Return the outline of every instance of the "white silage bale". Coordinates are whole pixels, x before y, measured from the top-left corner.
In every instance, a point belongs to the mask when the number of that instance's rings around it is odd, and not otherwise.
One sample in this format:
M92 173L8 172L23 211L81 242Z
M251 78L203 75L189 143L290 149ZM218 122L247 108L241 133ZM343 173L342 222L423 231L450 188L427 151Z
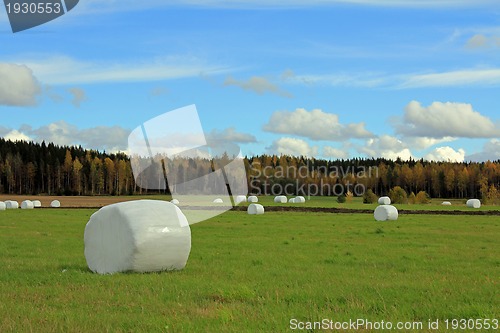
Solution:
M466 201L466 206L470 208L476 208L476 209L481 207L481 203L479 199L470 199Z
M451 206L452 205L451 202L447 201L444 201L444 203L443 201L441 205L447 206Z
M85 248L85 255L89 268L96 273L105 274L130 271L139 272L147 272L183 269L187 262L191 247L191 234L189 225L185 216L179 208L170 202L155 200L137 200L113 204L102 208L92 215L86 226L84 238Z
M59 200L53 200L50 205L50 207L54 208L58 208L62 205L61 204Z
M32 201L28 200L24 200L21 204L21 209L33 209L34 207L34 205Z
M306 200L305 199L303 196L297 196L295 199L295 203L305 203Z
M223 200L221 198L217 198L213 200L213 203L217 203L218 204L223 203Z
M277 196L274 198L274 202L277 203L287 203L287 201L288 201L286 196Z
M4 202L0 202L0 211L6 210L6 204Z
M390 205L391 203L391 199L387 196L383 196L378 199L378 204L381 205Z
M6 209L18 209L19 207L19 203L17 201L9 200L5 202L6 206Z
M247 213L251 215L259 215L264 214L265 211L263 206L260 204L250 204L247 209Z
M288 203L296 203L296 198L290 198L288 201Z
M380 205L375 209L374 214L375 220L379 221L396 220L397 220L398 216L398 212L397 208L391 205Z
M38 208L42 207L41 201L37 200L33 200L35 201L32 201L34 206L34 208Z
M179 205L179 203L180 203L178 199L172 199L170 202L175 205Z
M253 203L257 203L258 201L258 197L256 196L249 196L247 200L248 202Z
M238 195L236 198L235 203L238 204L243 202L247 202L247 199L245 195Z

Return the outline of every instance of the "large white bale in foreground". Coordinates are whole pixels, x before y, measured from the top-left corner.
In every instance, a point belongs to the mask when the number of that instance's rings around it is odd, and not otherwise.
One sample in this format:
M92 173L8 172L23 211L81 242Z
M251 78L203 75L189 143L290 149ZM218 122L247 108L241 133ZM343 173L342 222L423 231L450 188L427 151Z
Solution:
M0 202L0 211L6 210L6 204L4 202Z
M239 195L236 197L235 204L238 204L243 202L247 202L247 199L245 195Z
M441 205L447 206L451 206L452 204L452 203L448 201L444 201L444 203L443 201Z
M33 202L29 200L26 200L21 203L21 209L33 209L34 207L34 206Z
M18 209L19 207L19 203L16 201L11 200L7 200L6 202L5 200L6 209Z
M128 271L147 272L183 269L187 262L191 247L191 234L189 225L185 216L179 208L170 202L155 200L138 200L109 205L102 208L92 215L86 226L84 238L85 248L85 255L89 268L96 273L109 274Z
M274 202L277 203L287 203L287 197L285 196L277 196L274 198Z
M41 201L37 200L33 200L35 201L32 201L34 206L34 208L38 208L42 207Z
M479 199L470 199L466 201L466 206L470 208L479 208L481 207L481 203Z
M257 203L258 201L258 197L256 196L249 196L247 200L248 202L253 203Z
M375 209L374 214L375 219L378 221L397 220L398 216L398 211L395 206L389 205L380 205Z
M247 213L251 215L259 215L264 214L265 211L263 206L260 204L250 204L247 209Z
M378 204L381 205L390 205L391 203L391 199L387 196L383 196L378 199Z
M59 208L61 205L59 200L53 200L50 205L53 208Z

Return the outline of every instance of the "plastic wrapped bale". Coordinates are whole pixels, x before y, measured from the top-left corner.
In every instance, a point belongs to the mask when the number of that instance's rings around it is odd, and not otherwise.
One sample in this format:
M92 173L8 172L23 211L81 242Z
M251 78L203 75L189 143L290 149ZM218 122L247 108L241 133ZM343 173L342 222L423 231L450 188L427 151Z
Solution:
M187 219L180 209L170 202L155 200L137 200L113 204L102 208L92 215L86 226L84 235L85 255L88 266L92 271L101 274L109 274L128 271L141 272L148 272L183 269L187 262L191 247L191 232Z
M17 201L9 200L5 202L6 206L6 209L18 209L19 207L19 203Z
M178 199L172 199L170 202L175 205L179 205L179 203L180 203Z
M378 204L381 205L390 205L391 203L391 199L387 196L383 196L378 199Z
M253 203L257 203L258 201L258 197L256 196L249 196L247 200L248 202Z
M265 211L263 206L260 204L250 204L247 209L247 213L251 215L259 215L264 214Z
M296 198L290 198L288 201L288 203L296 203Z
M375 209L374 214L375 220L379 221L396 220L397 220L398 216L398 212L397 208L391 205L383 205L379 206Z
M213 204L214 203L220 204L224 202L223 201L221 198L217 198L213 200Z
M444 201L444 203L443 201L441 205L446 206L451 206L452 205L451 202L447 201Z
M305 198L302 196L297 196L295 199L295 203L305 203Z
M481 207L481 203L479 199L470 199L466 201L466 206L470 208L476 208L476 209Z
M55 208L59 208L61 205L59 200L53 200L50 205L50 207Z
M21 209L33 209L34 207L34 205L32 201L28 200L24 200L21 204Z
M236 196L236 198L235 203L238 204L243 202L247 202L247 199L245 195L240 195Z
M286 196L277 196L274 198L274 202L277 203L287 203L287 201L288 201Z
M32 201L34 206L34 208L38 208L42 207L41 201L37 200L33 200L35 201Z
M0 211L6 210L6 204L4 202L0 202Z

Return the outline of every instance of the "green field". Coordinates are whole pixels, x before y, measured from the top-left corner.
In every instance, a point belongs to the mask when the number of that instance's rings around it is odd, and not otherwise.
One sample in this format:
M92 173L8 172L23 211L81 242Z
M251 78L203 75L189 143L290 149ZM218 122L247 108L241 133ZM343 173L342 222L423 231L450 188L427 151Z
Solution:
M500 318L500 221L497 217L477 216L402 215L397 221L376 223L369 214L271 213L253 217L243 212L228 212L212 219L192 226L192 251L187 266L183 271L148 274L121 274L102 276L89 272L83 254L83 233L86 222L95 209L46 210L0 212L0 332L288 332L292 318L302 321L317 321L325 318L342 321L364 318L374 321L422 321L426 324L428 320ZM418 332L438 332L424 329ZM446 331L442 325L439 333Z

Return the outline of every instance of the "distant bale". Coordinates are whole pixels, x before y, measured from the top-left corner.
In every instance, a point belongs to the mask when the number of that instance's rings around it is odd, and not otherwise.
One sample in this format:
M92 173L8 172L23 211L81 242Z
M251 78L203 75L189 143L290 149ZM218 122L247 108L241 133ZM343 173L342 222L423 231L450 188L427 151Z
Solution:
M53 200L50 205L50 207L54 208L58 208L62 205L61 204L59 200Z
M89 269L100 274L108 274L131 271L136 272L151 272L169 270L179 270L184 268L187 262L191 247L191 231L186 217L178 207L169 202L157 200L136 200L109 205L102 208L91 216L85 228L84 239L85 248L84 253Z
M217 198L213 200L213 203L217 203L218 204L223 203L223 200L221 198Z
M172 199L170 202L175 205L179 205L179 203L180 203L178 199Z
M375 220L379 221L396 220L398 219L398 211L395 206L389 205L380 205L375 209L374 214Z
M245 195L239 195L236 197L235 204L238 204L243 202L247 202L247 199Z
M277 203L287 203L287 201L288 201L286 196L284 196L280 195L282 196L277 196L274 198L274 202Z
M247 213L251 215L259 215L264 214L265 211L263 206L260 204L250 204L247 209Z
M253 203L257 203L258 201L258 197L256 196L249 196L247 200L248 202Z
M295 203L305 203L306 200L305 199L303 196L297 196L295 199Z
M451 206L452 204L452 203L448 201L443 201L441 205L446 206Z
M38 208L42 207L41 201L37 200L33 200L35 201L32 201L34 206L34 208Z
M296 198L290 198L288 201L288 203L296 203Z
M6 204L4 202L0 202L0 211L2 211L6 210Z
M474 208L476 209L481 207L481 203L479 199L470 199L466 201L466 206L470 208Z
M381 205L390 205L391 203L391 199L387 196L383 196L378 199L378 204Z
M6 209L18 209L19 207L19 203L16 201L11 200L7 200L6 202L5 200Z
M21 209L33 209L34 207L34 205L32 201L28 200L24 200L21 204Z

